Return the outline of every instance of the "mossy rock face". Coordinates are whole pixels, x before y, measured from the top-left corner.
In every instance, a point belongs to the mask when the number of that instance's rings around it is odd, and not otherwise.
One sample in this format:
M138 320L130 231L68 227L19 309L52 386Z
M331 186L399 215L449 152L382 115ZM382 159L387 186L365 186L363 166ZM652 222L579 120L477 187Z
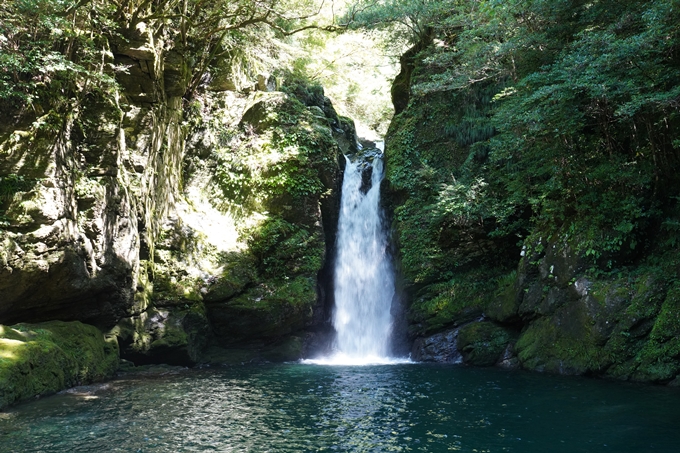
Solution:
M213 345L207 349L201 358L201 363L216 365L229 365L249 363L280 362L299 360L303 356L304 346L307 339L294 335L289 336L277 337L264 342L262 341L249 342L233 345L226 348Z
M291 280L270 281L262 283L239 296L222 303L209 304L207 307L210 320L216 335L224 343L233 343L249 339L266 338L272 338L293 333L300 330L308 325L312 318L312 311L317 299L316 284L314 279L307 277L298 277Z
M507 330L490 322L473 322L460 328L458 335L458 348L461 352L465 363L478 366L492 366L498 362L503 352L507 347L511 337Z
M163 363L173 365L191 366L195 364L208 343L211 332L204 307L201 303L196 303L192 306L151 308L138 316L123 319L110 333L118 336L121 347L121 357L138 365Z
M521 366L526 369L562 374L600 374L611 365L611 358L598 342L592 331L592 320L587 314L585 307L580 304L573 304L552 317L541 318L531 323L522 333L515 346Z
M427 80L428 66L422 62L428 51L424 41L402 57L402 73L394 80L393 99L397 112L390 125L385 141L386 182L385 199L393 214L391 218L393 237L399 252L398 265L403 281L406 298L411 302L408 308L410 337L426 337L475 320L484 314L500 322L512 323L518 320L515 281L507 284L503 278L516 268L520 253L516 236L500 234L492 216L480 212L480 215L455 212L444 188L452 188L460 181L467 181L485 158L480 150L472 147L472 141L458 136L461 128L468 128L465 133L479 135L473 124L465 119L466 107L481 112L488 108L487 95L482 86L470 96L464 96L455 90L431 93L410 89L413 84ZM484 203L481 197L466 205L473 208Z
M420 291L420 295L411 304L409 308L410 327L409 331L412 336L422 337L471 322L485 314L488 306L496 301L499 297L503 297L502 291L498 289L498 278L494 270L482 269L459 273L450 280L445 282L427 285Z
M498 286L493 297L487 305L484 312L490 319L503 323L511 323L519 320L518 312L522 298L521 293L517 287L517 273L513 271L498 280Z
M286 100L286 94L279 92L257 92L254 97L250 105L246 110L239 125L244 128L251 127L257 132L261 132L277 123L278 119L274 113Z
M224 253L223 266L223 270L221 275L215 277L208 283L204 297L205 303L217 302L226 300L242 292L246 286L257 279L257 263L255 257L248 253L234 252Z
M0 408L16 402L36 396L53 393L68 387L100 381L111 377L118 367L119 360L118 345L114 337L106 337L97 328L78 322L53 321L39 324L19 324L12 326L0 326Z
M622 363L607 371L610 376L640 381L665 383L670 381L680 374L680 316L680 285L676 284L671 287L664 296L659 296L657 287L655 298L653 285L646 282L639 288L647 298L645 306L641 305L640 297L635 297L623 315L622 319L607 345L607 349L617 356ZM653 318L648 315L655 312L657 306L658 314Z

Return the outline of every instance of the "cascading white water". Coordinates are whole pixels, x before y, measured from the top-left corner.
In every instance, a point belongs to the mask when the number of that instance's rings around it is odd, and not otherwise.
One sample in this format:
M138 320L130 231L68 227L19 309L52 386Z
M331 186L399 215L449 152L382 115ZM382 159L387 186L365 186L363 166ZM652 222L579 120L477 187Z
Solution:
M382 154L375 153L371 163L364 158L357 158L353 161L347 157L342 188L341 203L336 246L337 254L334 273L335 299L333 322L337 335L334 354L329 357L303 360L302 363L330 365L358 365L408 363L410 359L390 357L390 340L393 322L391 312L392 301L395 293L394 272L387 250L388 242L380 205L380 186L383 176ZM367 191L364 186L363 175L367 166L372 166L370 186Z
M358 159L354 162L347 158L343 184L337 243L337 260L335 266L335 307L333 323L337 333L337 353L349 360L384 360L389 352L389 342L392 326L390 310L394 292L394 279L392 266L387 251L387 241L380 208L380 183L383 177L382 156L376 156L372 163L371 185L366 193L362 193L362 167L367 164Z

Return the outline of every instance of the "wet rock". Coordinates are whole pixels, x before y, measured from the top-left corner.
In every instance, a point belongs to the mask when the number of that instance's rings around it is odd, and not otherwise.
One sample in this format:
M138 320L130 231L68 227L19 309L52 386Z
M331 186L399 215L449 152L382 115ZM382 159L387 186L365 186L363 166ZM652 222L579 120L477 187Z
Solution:
M418 338L414 343L411 354L411 358L416 361L446 363L462 363L463 357L457 346L457 342L459 330L454 329L424 338Z
M520 364L514 350L514 343L509 343L506 348L503 352L501 356L496 365L502 368L509 369L516 369L520 367Z
M457 347L461 352L464 363L477 366L491 366L502 360L501 356L506 349L511 339L510 335L505 329L490 322L474 322L464 326L459 329Z
M202 352L208 344L211 332L209 324L203 308L199 303L191 307L179 307L153 308L137 316L124 319L110 332L118 337L121 350L121 357L132 362L136 365L155 364L164 364L183 366L190 366L197 363Z

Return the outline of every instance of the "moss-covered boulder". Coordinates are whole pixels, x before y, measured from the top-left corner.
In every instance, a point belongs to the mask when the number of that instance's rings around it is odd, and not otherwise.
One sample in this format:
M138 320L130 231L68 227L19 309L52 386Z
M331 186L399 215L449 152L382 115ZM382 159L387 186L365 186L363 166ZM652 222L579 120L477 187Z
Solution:
M243 292L248 284L256 280L257 276L257 270L255 257L249 253L233 251L223 254L222 266L220 274L211 278L205 288L204 299L206 303L223 301Z
M458 335L458 348L461 352L465 363L478 366L491 366L497 363L511 340L511 336L507 330L490 322L473 322L460 328Z
M496 280L497 285L494 295L485 306L485 314L492 320L502 323L510 324L519 320L518 312L522 299L522 293L519 289L517 283L517 272L514 270Z
M315 279L300 276L291 280L278 280L263 282L242 294L225 302L208 304L208 314L215 333L223 343L229 343L246 342L257 338L270 339L300 331L310 323L317 298Z
M12 326L0 326L0 408L16 402L36 396L50 394L71 386L91 383L110 378L117 369L119 361L118 346L115 337L106 337L95 327L77 322L52 321L38 324L19 324Z
M119 338L121 357L138 365L153 364L162 364L189 366L196 364L211 338L211 331L202 303L195 303L191 306L187 305L179 307L159 307L150 309L137 316L123 319L118 324L111 332Z
M497 300L505 298L504 289L499 291L495 271L481 268L457 273L447 281L426 285L417 292L409 308L409 316L411 324L409 331L412 336L427 336L451 327L457 327L475 320L484 315L488 306Z

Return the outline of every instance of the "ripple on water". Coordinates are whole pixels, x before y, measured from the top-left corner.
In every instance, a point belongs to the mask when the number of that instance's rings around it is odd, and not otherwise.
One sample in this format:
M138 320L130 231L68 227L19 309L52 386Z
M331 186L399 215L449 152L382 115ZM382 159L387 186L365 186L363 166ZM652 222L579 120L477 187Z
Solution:
M488 370L416 364L385 366L312 366L300 364L231 367L218 370L192 370L172 375L123 378L103 385L76 389L16 407L0 414L0 452L297 452L476 451L529 453L540 452L680 452L680 436L677 429L680 418L679 391L672 389Z

